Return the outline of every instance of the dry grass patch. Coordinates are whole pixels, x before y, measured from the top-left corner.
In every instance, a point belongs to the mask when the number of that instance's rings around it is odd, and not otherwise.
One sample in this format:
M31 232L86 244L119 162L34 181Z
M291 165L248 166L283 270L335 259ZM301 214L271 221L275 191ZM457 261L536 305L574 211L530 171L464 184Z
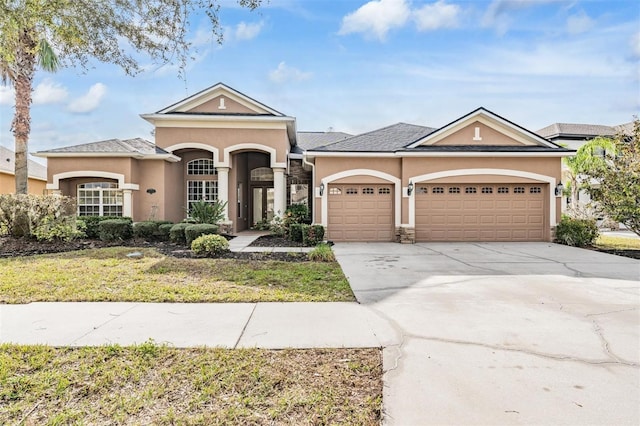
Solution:
M605 235L600 235L595 242L594 246L604 249L619 250L640 250L640 239L629 238L613 236Z
M205 348L179 349L156 345L149 342L135 347L106 346L94 348L56 348L41 346L0 345L0 424L176 424L203 425L234 424L337 424L370 425L379 424L382 399L382 362L380 349L358 349L270 350L248 349L233 350Z
M354 296L340 267L335 261L331 263L220 259L187 259L167 257L152 249L136 249L128 247L114 247L45 255L0 259L0 303L26 303L40 301L115 301L168 302L255 302L322 301L355 301ZM143 253L142 258L130 258L125 255L135 251Z

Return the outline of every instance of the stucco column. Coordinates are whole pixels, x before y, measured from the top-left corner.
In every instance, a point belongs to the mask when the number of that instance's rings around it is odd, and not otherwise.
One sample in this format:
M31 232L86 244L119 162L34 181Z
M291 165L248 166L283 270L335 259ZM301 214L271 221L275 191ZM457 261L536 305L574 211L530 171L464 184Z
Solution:
M217 172L218 176L218 200L221 202L226 202L224 209L224 215L223 222L228 222L229 220L228 208L229 196L229 167L216 167Z
M283 168L279 168L273 167L274 181L274 212L275 216L282 217L286 209L286 179L284 175L285 169Z
M132 189L124 189L122 190L123 194L123 216L126 217L133 217Z

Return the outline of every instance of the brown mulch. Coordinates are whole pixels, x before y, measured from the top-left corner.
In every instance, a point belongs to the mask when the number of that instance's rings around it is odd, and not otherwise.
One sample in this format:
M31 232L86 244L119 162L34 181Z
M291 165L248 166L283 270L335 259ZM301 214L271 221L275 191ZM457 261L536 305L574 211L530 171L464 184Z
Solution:
M0 258L27 256L54 253L119 246L130 247L154 248L165 255L180 258L197 258L187 246L164 241L158 241L150 242L142 240L135 240L106 242L99 240L76 240L68 242L42 242L26 239L18 239L2 235L0 239ZM308 256L304 253L263 253L241 252L228 252L216 257L222 259L259 260L272 260L294 262L308 261Z
M622 249L606 249L590 246L589 245L588 249L614 255L631 258L640 260L640 250L635 249L630 249L626 250Z
M285 238L271 235L266 235L258 238L252 242L249 246L252 247L306 247L303 243L297 242L292 241Z

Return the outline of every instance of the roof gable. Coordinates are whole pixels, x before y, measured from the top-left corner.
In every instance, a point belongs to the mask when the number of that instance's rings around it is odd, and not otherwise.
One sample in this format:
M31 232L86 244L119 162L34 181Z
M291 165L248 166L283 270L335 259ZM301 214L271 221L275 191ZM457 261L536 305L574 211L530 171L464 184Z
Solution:
M217 84L184 99L157 112L157 114L187 113L202 114L211 114L228 115L232 114L249 115L260 115L283 116L283 114L228 86L218 82Z
M481 107L462 117L436 130L422 138L406 146L408 148L414 148L430 146L538 146L553 148L557 148L558 146L534 133L515 124Z

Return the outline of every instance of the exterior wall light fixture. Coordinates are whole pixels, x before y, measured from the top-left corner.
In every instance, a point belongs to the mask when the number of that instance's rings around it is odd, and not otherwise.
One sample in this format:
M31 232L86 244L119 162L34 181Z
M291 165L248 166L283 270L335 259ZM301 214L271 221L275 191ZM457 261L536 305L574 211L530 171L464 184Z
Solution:
M407 194L410 196L412 193L414 189L414 185L412 181L409 181L409 183L407 189Z
M320 196L323 196L325 188L325 185L323 181L320 185L319 189L320 191Z
M562 195L564 188L564 187L561 181L560 184L559 182L555 188L555 196L559 196Z

